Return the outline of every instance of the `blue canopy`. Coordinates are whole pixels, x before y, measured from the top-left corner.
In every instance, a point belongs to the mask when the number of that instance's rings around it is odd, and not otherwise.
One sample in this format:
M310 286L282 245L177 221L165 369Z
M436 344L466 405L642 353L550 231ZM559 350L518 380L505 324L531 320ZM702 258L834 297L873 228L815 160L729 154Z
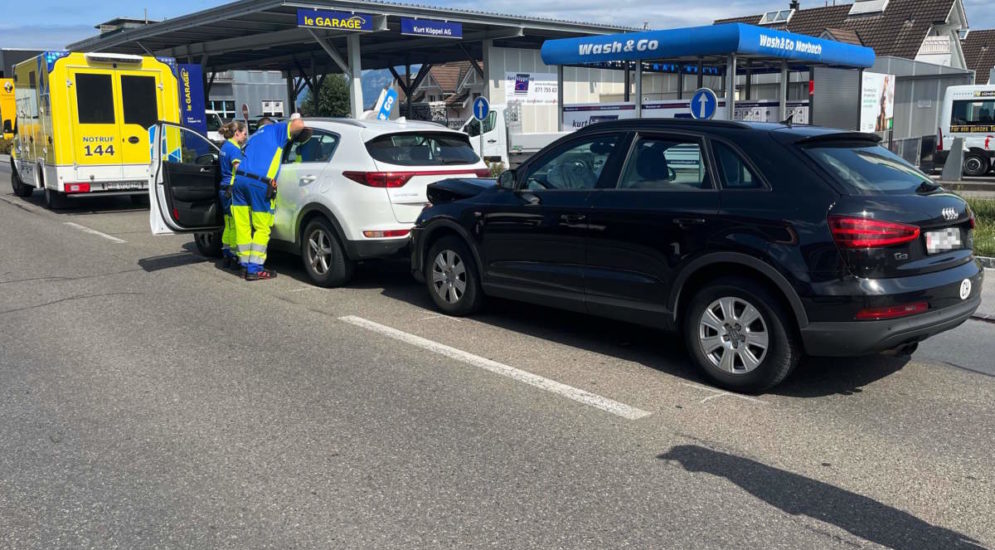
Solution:
M843 67L868 68L875 63L875 53L871 48L738 23L709 26L552 40L545 41L541 51L542 59L548 65L580 65L597 63L687 58L691 57L741 55L788 60Z

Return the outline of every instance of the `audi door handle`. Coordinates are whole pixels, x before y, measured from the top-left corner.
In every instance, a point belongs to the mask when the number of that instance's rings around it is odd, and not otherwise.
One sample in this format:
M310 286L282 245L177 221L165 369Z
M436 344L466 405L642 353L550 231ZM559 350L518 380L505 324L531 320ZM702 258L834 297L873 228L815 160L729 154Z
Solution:
M497 140L495 139L491 139L486 141L488 142L486 143L497 143Z
M577 214L571 214L567 215L562 215L561 220L565 222L570 224L574 224L583 222L587 219L587 215Z
M703 218L674 218L674 223L680 226L697 225L701 225L706 223L706 220Z
M317 177L315 176L303 176L305 177L301 177L299 181L303 185L307 185L312 183L316 181Z
M199 170L200 173L208 173L213 171L212 169L205 167L201 167Z

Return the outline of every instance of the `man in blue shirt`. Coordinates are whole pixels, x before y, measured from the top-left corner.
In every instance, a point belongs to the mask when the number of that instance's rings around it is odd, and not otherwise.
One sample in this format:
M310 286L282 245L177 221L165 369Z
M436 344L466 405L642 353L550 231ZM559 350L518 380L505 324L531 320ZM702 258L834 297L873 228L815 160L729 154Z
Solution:
M231 212L235 223L235 236L237 256L246 278L250 281L275 278L275 273L263 268L267 257L267 248L274 219L274 199L284 148L288 142L294 139L306 140L310 134L299 114L295 113L289 121L267 125L261 128L249 139L244 152L245 158L235 171L235 183L233 187Z

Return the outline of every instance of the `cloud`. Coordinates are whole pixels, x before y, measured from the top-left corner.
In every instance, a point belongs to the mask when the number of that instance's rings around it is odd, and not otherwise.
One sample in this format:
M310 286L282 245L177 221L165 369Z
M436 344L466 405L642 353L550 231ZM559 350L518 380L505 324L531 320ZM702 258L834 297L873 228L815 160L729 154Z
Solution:
M0 34L5 48L37 49L42 50L55 50L64 49L66 45L91 36L95 35L96 31L92 25L24 25L20 26L6 25L0 25Z

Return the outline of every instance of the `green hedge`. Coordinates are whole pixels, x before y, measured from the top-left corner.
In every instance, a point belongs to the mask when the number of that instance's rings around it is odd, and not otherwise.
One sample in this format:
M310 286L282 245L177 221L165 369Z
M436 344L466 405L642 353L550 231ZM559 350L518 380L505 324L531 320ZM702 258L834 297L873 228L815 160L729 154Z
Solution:
M974 236L974 249L977 256L995 257L995 199L988 199L966 198L969 204L976 217L976 226Z

